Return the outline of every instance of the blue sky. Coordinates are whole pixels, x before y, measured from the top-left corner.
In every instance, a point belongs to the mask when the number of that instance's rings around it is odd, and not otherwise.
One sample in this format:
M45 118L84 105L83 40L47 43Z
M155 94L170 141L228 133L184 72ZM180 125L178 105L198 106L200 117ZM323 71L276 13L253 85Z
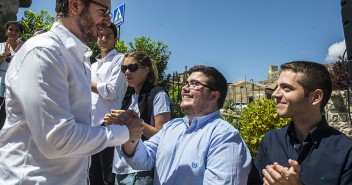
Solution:
M324 64L335 60L338 55L342 55L344 48L344 37L342 24L340 0L251 0L180 0L176 1L158 0L132 0L120 1L112 0L112 10L124 2L126 7L125 22L121 27L121 38L126 42L133 41L135 37L147 36L154 40L159 40L168 45L172 53L166 73L171 73L175 71L182 72L186 66L190 67L199 64L214 66L221 71L230 83L247 78L255 81L266 80L268 65L276 65L295 60L307 60L314 61ZM19 21L24 14L24 11L30 9L37 13L42 9L48 10L50 14L55 15L55 0L32 0L31 8L25 9L21 8L17 14Z

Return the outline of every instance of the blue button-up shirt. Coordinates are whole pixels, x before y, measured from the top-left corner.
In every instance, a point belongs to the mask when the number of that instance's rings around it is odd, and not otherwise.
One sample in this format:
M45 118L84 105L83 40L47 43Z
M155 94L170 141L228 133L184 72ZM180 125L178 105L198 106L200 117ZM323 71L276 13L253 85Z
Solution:
M247 183L248 174L251 161L251 156L247 147L236 129L227 122L222 119L218 110L213 113L193 119L190 125L187 117L174 119L164 125L163 129L147 141L138 143L135 154L131 159L126 157L126 161L135 169L142 169L149 170L155 167L154 184L157 185L162 184L166 185L177 184L191 185L206 184L213 185L224 184L228 185L231 184L242 185Z

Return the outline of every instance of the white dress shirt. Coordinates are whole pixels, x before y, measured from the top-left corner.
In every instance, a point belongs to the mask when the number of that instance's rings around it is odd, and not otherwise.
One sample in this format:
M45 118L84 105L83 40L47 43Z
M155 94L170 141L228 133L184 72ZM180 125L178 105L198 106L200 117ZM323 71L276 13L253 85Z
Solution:
M123 98L127 88L127 83L124 75L121 71L121 67L124 56L123 54L119 53L113 48L103 59L100 54L96 58L97 62L93 63L91 67L91 72L92 82L97 83L97 90L99 94L92 92L92 126L98 126L101 124L105 114L111 112L111 109L120 109Z
M0 184L19 184L23 185L32 184L40 185L45 184L86 185L90 160L89 156L98 152L109 146L121 145L129 139L129 133L126 126L115 125L103 127L91 127L91 78L89 60L90 49L63 26L56 22L50 31L29 39L15 55L7 72L5 82L6 86L5 97L6 95L7 116L4 127L0 132Z

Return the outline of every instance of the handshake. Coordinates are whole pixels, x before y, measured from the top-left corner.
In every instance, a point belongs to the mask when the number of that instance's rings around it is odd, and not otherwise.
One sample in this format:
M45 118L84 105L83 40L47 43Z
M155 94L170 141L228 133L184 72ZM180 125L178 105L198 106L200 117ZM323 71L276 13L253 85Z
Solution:
M130 139L129 141L133 143L138 140L142 137L143 133L144 124L145 124L143 119L139 118L138 114L135 111L131 110L113 110L115 109L111 110L111 113L105 114L104 119L104 125L118 124L125 125L127 126L129 131Z

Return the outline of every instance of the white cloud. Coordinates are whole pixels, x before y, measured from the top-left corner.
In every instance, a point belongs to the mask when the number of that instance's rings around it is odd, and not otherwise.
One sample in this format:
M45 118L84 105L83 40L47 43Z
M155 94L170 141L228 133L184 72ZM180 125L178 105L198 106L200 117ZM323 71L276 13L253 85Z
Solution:
M332 44L328 49L328 53L325 59L325 61L331 63L337 61L338 57L343 55L344 52L346 48L345 41L344 39L343 41Z

